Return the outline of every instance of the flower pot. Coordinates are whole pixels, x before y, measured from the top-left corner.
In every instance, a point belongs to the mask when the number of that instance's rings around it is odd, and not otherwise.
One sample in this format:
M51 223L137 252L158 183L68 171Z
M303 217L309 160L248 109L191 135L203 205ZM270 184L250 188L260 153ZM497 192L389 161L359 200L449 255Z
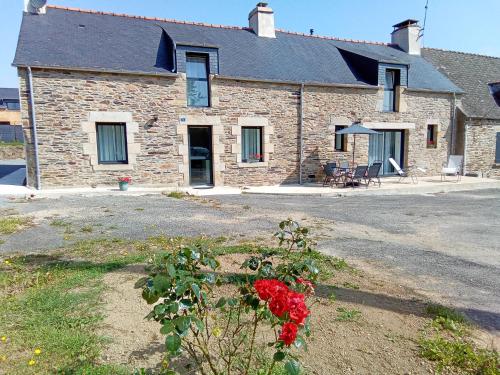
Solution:
M127 191L128 189L129 183L127 182L119 182L119 187L120 191Z

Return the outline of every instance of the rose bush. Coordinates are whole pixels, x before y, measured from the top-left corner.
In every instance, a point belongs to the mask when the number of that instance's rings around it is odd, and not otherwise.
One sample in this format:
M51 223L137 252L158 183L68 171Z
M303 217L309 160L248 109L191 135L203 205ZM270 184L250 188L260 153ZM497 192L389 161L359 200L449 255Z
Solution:
M277 363L284 363L283 368L291 375L299 374L299 364L294 349L306 347L305 337L310 336L309 319L311 312L307 305L307 297L314 293L314 283L320 273L310 256L311 250L307 229L290 220L280 223L280 229L276 235L282 248L250 257L240 266L244 273L230 280L221 278L216 272L221 265L209 249L201 245L180 248L172 252L160 255L152 259L149 276L141 279L136 283L136 287L143 289L142 294L144 299L155 306L147 317L161 323L160 331L165 337L166 347L170 358L180 355L187 355L195 362L201 374L248 374L251 369L259 369L258 374L271 374ZM268 348L274 352L270 364L257 363L256 347L267 344ZM229 283L233 285L234 295L217 298L217 288ZM259 337L265 337L265 341L255 339L259 331ZM269 352L260 349L259 354ZM291 253L297 255L292 259Z

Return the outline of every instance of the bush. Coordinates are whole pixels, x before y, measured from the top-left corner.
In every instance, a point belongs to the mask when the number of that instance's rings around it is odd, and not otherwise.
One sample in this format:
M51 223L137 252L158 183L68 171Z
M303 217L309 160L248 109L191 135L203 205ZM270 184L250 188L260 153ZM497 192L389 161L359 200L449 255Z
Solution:
M160 332L166 336L165 342L169 358L181 355L189 356L197 365L202 374L238 373L243 374L277 374L283 372L294 375L300 373L300 366L293 348L306 348L306 338L310 336L309 310L306 305L307 297L314 292L314 284L319 274L308 237L309 231L291 219L280 223L279 230L275 235L281 248L277 250L266 250L245 260L241 266L244 274L234 279L237 291L217 299L216 290L224 282L216 272L220 265L212 251L203 243L175 249L154 258L150 267L149 276L138 280L135 287L142 288L142 296L150 304L156 304L147 317L161 324ZM263 348L256 353L258 345L257 334L265 337L268 349ZM273 352L268 361L260 357L269 351Z

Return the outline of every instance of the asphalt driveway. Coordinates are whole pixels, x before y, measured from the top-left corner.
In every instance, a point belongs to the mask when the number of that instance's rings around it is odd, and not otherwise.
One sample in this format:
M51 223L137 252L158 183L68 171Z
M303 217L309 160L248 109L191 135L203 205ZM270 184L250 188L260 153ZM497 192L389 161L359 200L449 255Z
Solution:
M207 200L179 200L160 195L139 196L70 196L57 199L41 199L28 202L21 200L0 200L0 211L33 217L35 226L13 235L1 237L0 256L14 251L33 252L61 246L85 238L112 238L143 239L162 234L170 236L197 236L203 234L225 237L234 240L269 240L279 221L290 216L304 223L317 236L319 249L327 253L343 257L363 268L409 285L431 296L461 309L486 328L500 331L500 190L483 190L479 191L430 195L362 197L306 197L251 195L214 197Z

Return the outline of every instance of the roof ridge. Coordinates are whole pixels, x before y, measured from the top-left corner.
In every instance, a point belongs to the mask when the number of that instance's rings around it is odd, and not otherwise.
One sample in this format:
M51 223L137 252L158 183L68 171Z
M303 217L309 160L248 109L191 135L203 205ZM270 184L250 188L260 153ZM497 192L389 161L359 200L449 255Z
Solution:
M243 30L249 30L250 28L236 26L213 24L200 22L188 21L156 17L152 17L132 15L123 13L119 13L78 8L74 7L68 7L56 5L47 5L47 8L71 11L90 14L105 15L121 17L135 19L150 21L157 21L173 23L208 27L215 28Z
M53 9L72 11L90 14L106 15L150 21L156 21L199 26L215 28L238 30L252 30L251 28L247 27L213 24L201 22L187 21L156 17L152 17L132 15L128 14L94 10L77 8L75 7L69 7L51 4L46 7ZM359 40L329 36L313 35L299 32L295 32L281 29L276 29L276 31L283 33L313 38L331 40L347 42L368 44L390 46L393 44L383 42L373 41Z
M440 48L428 47L423 47L423 49L431 50L435 50L444 52L448 52L460 54L476 56L490 58L496 59L500 59L500 57L482 54L476 53L459 51L444 49Z
M394 44L375 41L359 40L352 39L346 38L342 38L330 36L314 35L298 32L289 31L281 29L276 29L276 31L288 34L314 38L332 40L339 41L368 44L379 45L389 46L394 45Z

